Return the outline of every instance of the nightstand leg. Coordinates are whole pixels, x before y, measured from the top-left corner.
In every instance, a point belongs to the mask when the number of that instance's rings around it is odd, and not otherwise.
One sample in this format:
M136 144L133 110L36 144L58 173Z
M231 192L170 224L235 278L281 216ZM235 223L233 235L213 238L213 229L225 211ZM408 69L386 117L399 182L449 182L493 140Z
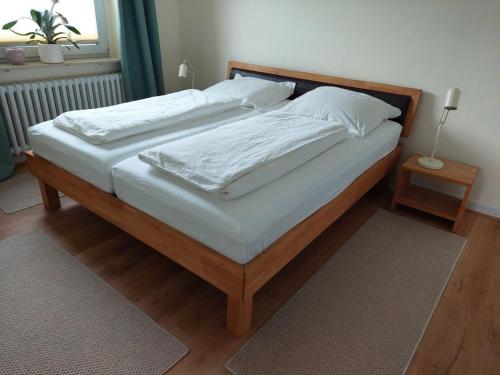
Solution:
M410 172L406 171L401 168L400 167L399 173L394 191L393 200L392 198L390 209L392 212L395 208L397 203L397 200L399 197L409 185L410 177Z
M465 193L458 211L457 214L452 230L455 234L459 228L462 222L465 211L466 210L470 195L472 188L472 186L468 186L466 189Z

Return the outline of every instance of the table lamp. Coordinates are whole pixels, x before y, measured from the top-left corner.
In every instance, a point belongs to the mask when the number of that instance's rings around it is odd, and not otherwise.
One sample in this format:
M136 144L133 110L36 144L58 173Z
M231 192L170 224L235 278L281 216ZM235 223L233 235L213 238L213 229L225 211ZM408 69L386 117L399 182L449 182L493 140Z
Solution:
M182 78L186 78L189 72L190 73L192 74L192 88L194 88L194 81L195 75L194 68L191 62L187 59L183 61L183 62L179 67L178 76ZM191 70L188 69L191 68Z
M438 143L439 134L442 127L445 124L450 110L457 110L460 97L460 91L457 86L455 86L447 91L446 99L442 114L439 121L438 125L438 129L435 138L433 150L431 156L426 156L420 157L417 161L418 165L424 168L431 169L442 169L444 165L443 161L434 158L436 151Z

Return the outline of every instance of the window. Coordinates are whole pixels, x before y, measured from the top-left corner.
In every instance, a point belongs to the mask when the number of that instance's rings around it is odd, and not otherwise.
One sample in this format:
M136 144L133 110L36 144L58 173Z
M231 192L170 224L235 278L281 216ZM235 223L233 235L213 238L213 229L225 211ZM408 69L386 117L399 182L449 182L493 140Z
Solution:
M75 57L87 57L108 56L108 42L106 28L106 18L104 4L104 0L60 0L55 6L55 11L62 14L68 19L69 23L77 28L81 33L81 35L72 34L73 39L78 42L80 49L77 49L69 44L70 50L65 49L65 55ZM30 9L50 9L52 5L52 0L10 0L8 6L3 6L0 15L0 58L5 58L4 49L10 46L22 46L25 50L27 57L31 57L38 56L36 45L26 43L28 37L17 35L8 30L1 30L1 26L8 22L15 20L22 17L29 17ZM34 30L37 26L29 19L21 19L13 29L19 33L23 33Z

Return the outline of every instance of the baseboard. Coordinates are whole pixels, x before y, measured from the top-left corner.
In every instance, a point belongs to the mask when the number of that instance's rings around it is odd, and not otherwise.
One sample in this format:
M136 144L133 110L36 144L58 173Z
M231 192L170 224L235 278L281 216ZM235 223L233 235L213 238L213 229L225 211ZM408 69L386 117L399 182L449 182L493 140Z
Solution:
M492 207L478 202L474 202L470 201L468 207L468 209L475 211L500 219L500 208Z

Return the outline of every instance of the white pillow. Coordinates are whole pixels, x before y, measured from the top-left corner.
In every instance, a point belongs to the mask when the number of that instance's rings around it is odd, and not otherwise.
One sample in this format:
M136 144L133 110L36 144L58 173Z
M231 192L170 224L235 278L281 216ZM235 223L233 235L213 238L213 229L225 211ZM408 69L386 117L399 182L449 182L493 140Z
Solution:
M364 137L377 127L384 121L388 119L397 117L401 115L401 110L379 99L366 94L331 86L321 86L303 95L292 101L282 109L293 113L325 120L339 121L345 124L348 128L349 134L358 137Z
M250 77L243 77L237 73L234 80L226 80L216 84L204 90L205 92L225 95L234 97L241 98L243 106L248 106L257 109L262 109L276 104L288 98L293 94L295 87L295 82L274 82L269 80Z

